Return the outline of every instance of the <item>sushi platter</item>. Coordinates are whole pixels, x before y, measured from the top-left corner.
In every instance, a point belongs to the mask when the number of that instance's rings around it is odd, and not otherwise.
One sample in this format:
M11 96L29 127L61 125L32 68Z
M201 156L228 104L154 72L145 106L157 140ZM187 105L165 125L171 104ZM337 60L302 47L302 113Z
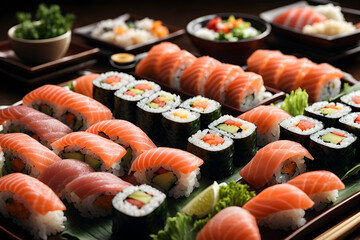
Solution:
M244 66L220 61L214 57L195 53L172 41L186 33L182 29L168 25L157 19L126 13L116 18L103 20L74 30L74 35L96 47L88 47L74 41L70 47L69 54L61 59L39 65L26 65L13 54L8 41L0 45L0 69L5 75L8 66L8 75L36 84L68 68L85 67L99 62L95 58L101 47L105 51L120 51L118 58L133 57L135 53L142 57L130 62L132 71L128 69L109 56L106 69L89 69L85 72L77 72L76 77L59 84L40 84L23 95L21 100L9 106L0 106L0 235L13 239L76 239L83 240L112 239L177 239L182 240L223 239L225 235L242 239L251 235L253 239L279 239L294 240L315 238L336 224L351 217L360 210L360 83L350 74L327 62L318 62L272 49L257 49L248 57ZM319 44L328 49L338 48L348 44L358 44L359 29L342 36L324 36L305 33L302 29L314 27L316 23L326 24L328 13L341 14L338 7L332 5L320 10L309 6L307 2L298 2L293 4L262 13L259 17L272 24L275 33L299 38L302 43ZM221 41L232 41L230 27L250 27L242 19L229 16L225 20L211 19L201 31L221 37ZM287 25L289 21L282 20L288 11L303 11L314 15L315 23ZM210 24L220 20L220 25Z

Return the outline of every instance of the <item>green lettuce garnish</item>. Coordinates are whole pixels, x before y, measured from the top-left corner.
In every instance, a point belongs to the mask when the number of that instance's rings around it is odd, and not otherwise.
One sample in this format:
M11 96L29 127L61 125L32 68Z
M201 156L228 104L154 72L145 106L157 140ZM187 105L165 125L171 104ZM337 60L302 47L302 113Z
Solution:
M69 90L76 92L75 91L75 86L73 82L74 81L72 81L68 83L68 86Z
M301 115L304 114L305 109L308 105L308 95L305 89L303 90L299 87L295 92L293 91L292 90L290 94L286 94L284 101L281 105L280 108L287 112L293 116Z

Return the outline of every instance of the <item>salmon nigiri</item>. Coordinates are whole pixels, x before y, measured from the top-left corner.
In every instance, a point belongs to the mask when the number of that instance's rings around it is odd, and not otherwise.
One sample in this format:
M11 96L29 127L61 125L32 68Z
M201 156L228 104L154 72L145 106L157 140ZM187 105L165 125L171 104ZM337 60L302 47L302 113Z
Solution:
M79 77L74 80L75 82L74 86L75 92L79 93L88 97L93 98L93 80L94 80L101 75L99 74L94 73L90 74L87 74Z
M196 240L260 240L261 238L260 234L255 217L246 210L242 208L234 206L230 206L222 210L218 213L212 218L206 224L197 235Z
M291 116L285 111L277 107L273 106L263 106L263 105L255 108L238 116L238 118L254 123L257 127L257 143L259 146L263 146L271 142L275 141L279 139L280 130L278 124L283 120Z
M306 148L304 148L301 144L287 140L281 140L270 143L259 150L253 158L239 173L248 184L255 188L261 188L267 183L272 184L283 183L306 171L306 167L304 157L313 160L313 158Z
M197 176L200 172L199 167L203 164L203 160L188 152L173 148L160 147L151 149L143 153L135 159L131 167L130 172L135 171L134 175L139 183L145 183L156 187L163 191L167 191L170 196L174 196L176 198L180 196L189 196L195 187L200 186L197 180Z
M306 222L305 218L303 218L305 214L305 210L310 208L315 204L305 193L295 186L286 183L272 186L265 189L256 196L247 202L243 207L245 209L249 211L258 220L258 224L267 226L273 229L280 229L284 230L295 229L305 224Z
M299 188L307 194L316 204L312 207L316 210L322 210L327 205L332 202L335 202L338 196L338 190L344 189L345 187L344 183L332 172L323 170L313 171L304 173L294 178L287 182L287 183L295 186Z
M204 91L206 80L210 74L215 68L217 66L221 64L218 60L208 56L203 56L196 59L183 73L180 78L180 85L181 89L189 93L204 95Z

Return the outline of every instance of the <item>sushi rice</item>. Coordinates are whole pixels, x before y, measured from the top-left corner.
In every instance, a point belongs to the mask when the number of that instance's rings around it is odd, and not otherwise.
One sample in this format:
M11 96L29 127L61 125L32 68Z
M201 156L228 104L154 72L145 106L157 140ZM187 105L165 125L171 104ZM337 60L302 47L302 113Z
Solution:
M0 156L0 166L2 170L2 175L4 175L9 174L4 166L6 158L6 156L7 156L20 159L24 164L25 165L24 168L28 175L35 177L37 177L39 176L41 172L36 168L32 162L32 161L22 154L19 154L19 153L8 148L3 148L1 153Z
M341 149L348 147L351 144L356 141L357 137L354 135L343 130L336 128L330 127L332 128L327 128L319 131L311 135L310 138L313 141L322 145L324 145L330 148ZM343 140L339 143L338 144L334 144L330 142L327 142L319 138L322 136L327 133L331 132L335 132L334 131L342 134L345 136Z
M286 210L271 214L268 216L264 218L259 220L258 224L260 225L258 226L267 226L272 229L293 230L298 228L302 226L306 223L306 219L304 217L306 212L302 209L288 209L290 210Z
M316 119L301 115L297 115L299 116L290 117L284 120L280 123L280 126L292 132L303 135L309 135L314 133L322 129L323 127L323 123L317 120ZM307 120L312 122L315 123L315 127L304 130L301 130L297 125L300 121L301 120Z
M153 82L145 80L138 80L130 82L125 86L124 86L118 90L114 93L116 97L129 101L137 101L143 99L144 97L148 97L161 89L159 85ZM140 94L136 94L135 96L125 95L124 93L138 84L147 84L151 86L152 88L151 90L147 90Z

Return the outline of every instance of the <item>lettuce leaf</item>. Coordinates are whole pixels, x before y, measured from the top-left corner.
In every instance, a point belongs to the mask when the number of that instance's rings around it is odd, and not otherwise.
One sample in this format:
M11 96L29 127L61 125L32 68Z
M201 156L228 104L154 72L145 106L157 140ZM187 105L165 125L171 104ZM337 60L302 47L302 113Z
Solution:
M304 114L305 109L308 105L308 95L306 91L307 90L301 90L303 89L299 88L295 91L291 91L291 93L290 94L286 94L286 96L283 103L281 104L280 108L287 112L293 116L301 115Z
M73 81L72 81L68 83L68 86L69 90L76 92L75 91L75 87Z

